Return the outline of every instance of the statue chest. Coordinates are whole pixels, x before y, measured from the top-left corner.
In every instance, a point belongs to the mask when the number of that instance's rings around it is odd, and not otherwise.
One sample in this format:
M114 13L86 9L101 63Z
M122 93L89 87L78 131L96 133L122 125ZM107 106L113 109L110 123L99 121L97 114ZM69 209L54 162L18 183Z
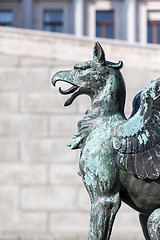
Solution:
M115 160L114 157L114 151L112 147L110 137L110 133L111 129L108 129L108 131L104 131L103 127L102 129L98 129L94 131L90 134L86 140L81 152L80 162L79 165L80 175L82 176L83 180L86 185L92 185L92 188L96 188L97 184L101 184L106 187L106 192L107 192L111 191L117 182L118 170L116 166Z

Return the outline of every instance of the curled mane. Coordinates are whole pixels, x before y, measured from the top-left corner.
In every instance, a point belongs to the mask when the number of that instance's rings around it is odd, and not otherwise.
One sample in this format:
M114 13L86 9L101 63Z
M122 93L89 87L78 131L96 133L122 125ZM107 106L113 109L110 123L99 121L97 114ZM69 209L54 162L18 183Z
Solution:
M97 102L90 106L88 110L86 112L83 118L79 121L77 125L78 129L77 132L72 139L71 143L67 146L69 146L73 149L77 149L81 147L83 142L87 136L88 136L90 132L94 130L97 126L98 125L102 123L102 119L100 115L100 107L102 103L102 101L97 101Z

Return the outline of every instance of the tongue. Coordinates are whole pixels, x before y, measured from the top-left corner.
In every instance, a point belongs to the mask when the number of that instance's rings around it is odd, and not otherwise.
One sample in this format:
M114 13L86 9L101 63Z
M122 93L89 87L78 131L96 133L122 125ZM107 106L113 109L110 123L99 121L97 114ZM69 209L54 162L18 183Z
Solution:
M77 91L71 95L71 97L67 99L67 100L64 104L64 106L68 106L71 105L74 100L77 96L81 94L79 89L78 91Z

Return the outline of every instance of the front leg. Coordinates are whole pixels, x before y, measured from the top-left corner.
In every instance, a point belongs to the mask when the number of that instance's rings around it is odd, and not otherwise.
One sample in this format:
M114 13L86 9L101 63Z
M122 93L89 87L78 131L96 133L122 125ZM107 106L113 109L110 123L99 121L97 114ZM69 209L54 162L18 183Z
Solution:
M103 144L104 140L102 139L107 139L107 136L104 136L104 128L100 134L98 129L97 131L96 137L91 135L85 145L81 152L80 164L79 164L81 176L82 176L84 184L89 194L91 201L90 227L88 236L88 240L109 240L110 238L112 227L116 214L119 209L120 205L120 199L119 192L120 188L119 181L119 171L117 167L115 159L114 152L112 152L112 146L110 146L110 140Z
M90 229L88 237L88 240L109 240L111 233L112 228L115 217L116 214L119 209L120 205L120 200L118 192L117 194L110 196L99 196L93 201L91 206L90 223Z
M121 203L119 193L118 174L116 168L113 163L111 166L114 166L114 170L110 172L108 170L109 168L107 164L102 161L98 158L100 165L101 163L101 170L100 166L95 165L95 169L93 164L90 165L88 157L88 161L82 162L82 158L80 163L81 171L81 175L83 179L84 184L89 194L91 201L90 225L88 237L88 240L109 240L110 238L112 228L113 224L116 214L120 207ZM97 171L99 169L102 171Z

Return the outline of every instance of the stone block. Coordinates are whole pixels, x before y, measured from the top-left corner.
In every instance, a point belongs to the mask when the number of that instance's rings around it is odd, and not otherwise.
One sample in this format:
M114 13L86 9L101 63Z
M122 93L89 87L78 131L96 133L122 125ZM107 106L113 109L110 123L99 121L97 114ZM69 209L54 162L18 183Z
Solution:
M124 240L122 239L129 240L135 240L133 239L139 240L144 239L141 228L139 220L138 212L135 211L123 203L122 206L118 212L116 216L115 222L113 226L112 234L112 238L115 240L117 239Z
M63 138L51 139L47 138L45 139L30 139L22 140L21 145L21 151L20 149L21 155L21 159L25 161L43 161L48 162L46 161L61 162L72 162L76 160L77 160L78 156L76 151L71 151L69 147L67 147L67 144L70 142L69 139L61 139Z
M57 115L50 117L49 122L49 132L51 136L60 137L68 137L72 138L77 131L77 124L80 119L80 116L76 115L68 115L70 116L64 115Z
M76 163L65 163L61 164L55 163L56 164L51 164L49 168L49 180L51 184L56 185L76 185L80 186L82 185L82 181L80 176L77 173L78 168L78 164Z
M122 203L120 209L118 213L119 214L123 213L121 214L127 213L131 213L131 212L135 214L137 213L132 209L130 209L132 208L128 206L128 205L123 202Z
M11 232L29 232L33 231L42 232L47 230L47 213L28 212L12 211L6 211L0 210L0 231Z
M75 210L77 205L76 201L77 193L77 189L73 187L65 187L59 186L61 187L49 186L41 187L36 186L38 187L23 187L21 193L21 206L23 210Z
M1 233L0 236L0 240L21 240L19 238L16 234L8 233Z
M6 54L2 54L1 52L0 57L0 65L1 67L6 66L6 67L13 66L18 66L19 64L19 57L17 56L11 56Z
M18 207L19 201L19 188L16 186L0 186L0 208L7 212L8 211L12 211L18 209L19 205ZM4 173L2 172L1 172L2 174ZM3 171L2 169L1 171Z
M118 232L119 236L129 235L132 236L137 236L141 234L142 234L140 225L139 220L138 213L132 210L129 212L131 213L127 212L129 213L118 212L117 214L113 228L113 238L116 237L116 236Z
M0 91L5 91L9 92L13 91L22 92L30 91L32 92L36 91L40 91L42 92L47 90L50 89L49 78L48 80L49 71L47 67L35 68L30 68L32 67L26 68L15 68L13 67L7 68L4 67L0 69Z
M16 161L18 159L18 155L19 149L18 141L14 139L0 138L0 161Z
M82 240L87 239L88 233L87 231L86 233L80 234L79 235L78 240ZM88 230L89 231L89 227ZM119 240L118 238L117 240Z
M58 94L58 92L55 93L54 90L52 92L42 93L43 92L30 93L21 95L21 100L20 104L21 112L24 113L55 113L56 115L58 114L65 113L67 116L67 114L76 113L77 111L77 104L72 104L74 105L65 108L64 105L65 97Z
M83 234L78 233L80 234L72 233L65 233L65 240L80 240L80 238L79 237ZM55 234L52 233L54 237L54 240L64 240L64 234L62 233L53 233ZM82 236L84 237L83 240L88 238L87 237L86 235L86 237Z
M1 114L10 113L17 113L19 110L19 99L18 94L14 93L0 93L0 110Z
M36 57L24 56L25 57L20 57L19 64L21 66L36 67L52 66L53 66L53 65L55 61L54 59L40 58Z
M33 233L35 232L30 233L26 232L28 233L23 234L25 233L19 234L19 239L17 240L55 240L55 237L54 236L47 233Z
M138 69L135 67L130 67L123 70L122 71L124 76L126 87L131 90L134 89L132 90L136 89L137 91L137 93L145 88L151 81L156 79L160 76L160 72L158 71L154 72L156 71L150 70Z
M47 180L47 167L45 164L37 163L38 164L32 163L0 163L1 174L0 175L0 185L27 185L42 184L46 184Z
M79 189L78 194L78 199L77 197L78 201L78 206L80 210L89 212L91 207L90 199L87 191L84 186L83 187Z
M140 234L121 234L117 233L116 235L111 236L111 239L114 240L144 240L144 237Z
M45 116L38 116L20 115L1 115L0 118L0 137L9 137L28 136L34 136L38 137L47 136L48 132L48 118Z
M80 96L76 99L78 103L78 112L83 116L84 115L86 111L89 107L91 105L91 101L89 96L85 95L82 95Z
M61 233L63 232L64 234L71 233L76 233L78 234L87 233L89 228L89 214L80 212L65 212L65 211L62 213L52 213L50 217L50 231L52 231L54 233Z
M17 234L17 237L14 235L5 234L4 238L0 236L0 240L64 240L64 234L62 233L47 233L49 232L43 233L44 232L40 233L31 232L33 233L27 232L25 233L21 233ZM65 234L65 240L82 240L86 239L87 236L85 234L81 235L83 234L70 233L66 233L68 234ZM83 236L83 238L80 238L80 236Z

